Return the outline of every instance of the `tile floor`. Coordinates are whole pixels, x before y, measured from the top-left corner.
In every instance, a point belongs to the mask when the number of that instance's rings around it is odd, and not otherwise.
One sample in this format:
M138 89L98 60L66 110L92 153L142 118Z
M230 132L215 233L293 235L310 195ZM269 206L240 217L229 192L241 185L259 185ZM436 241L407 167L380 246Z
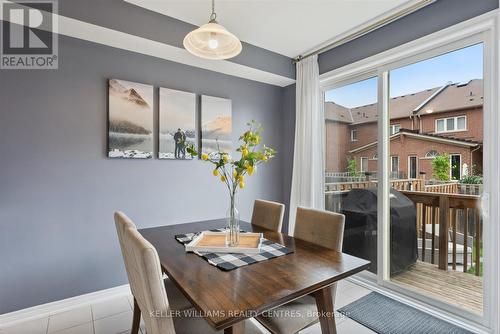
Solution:
M0 334L116 334L129 333L131 327L132 319L133 302L131 296L122 296L90 305L84 305L62 313L53 314L48 317L27 321L10 327L0 328ZM371 291L348 281L342 281L338 284L336 303L336 309L344 306L364 296ZM354 321L338 314L337 319L337 332L340 334L368 334L374 332ZM301 334L317 334L322 333L318 324L301 331ZM142 334L145 334L144 326L141 326Z

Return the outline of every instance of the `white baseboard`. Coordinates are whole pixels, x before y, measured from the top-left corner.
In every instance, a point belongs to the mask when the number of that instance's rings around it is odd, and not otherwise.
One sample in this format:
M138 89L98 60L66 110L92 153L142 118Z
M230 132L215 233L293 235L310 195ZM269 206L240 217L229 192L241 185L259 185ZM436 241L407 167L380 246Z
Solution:
M122 295L127 295L131 293L128 284L98 291L73 297L48 303L39 305L0 315L0 329L7 327L29 320L46 317L52 314L60 313L81 306L95 303Z

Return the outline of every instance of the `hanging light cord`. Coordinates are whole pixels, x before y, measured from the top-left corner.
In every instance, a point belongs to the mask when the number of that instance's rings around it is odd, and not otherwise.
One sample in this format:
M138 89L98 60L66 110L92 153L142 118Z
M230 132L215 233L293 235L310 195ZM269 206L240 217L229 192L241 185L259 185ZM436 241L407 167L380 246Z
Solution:
M217 14L215 12L215 0L212 0L212 12L210 16L210 21L208 22L213 23L217 23L216 18L217 18Z

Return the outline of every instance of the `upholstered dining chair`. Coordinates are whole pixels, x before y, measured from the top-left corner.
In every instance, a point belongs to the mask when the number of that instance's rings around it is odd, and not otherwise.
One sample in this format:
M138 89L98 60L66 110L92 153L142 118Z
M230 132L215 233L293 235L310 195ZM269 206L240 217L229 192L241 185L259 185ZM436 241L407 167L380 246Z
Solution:
M257 199L254 203L253 212L251 222L251 224L257 226L265 228L272 231L279 232L281 231L285 207L283 204L275 202Z
M203 318L197 317L188 317L189 313L194 316L194 312L181 312L187 310L178 308L178 306L184 307L187 301L180 291L165 289L169 285L177 290L171 281L164 278L158 254L154 246L142 237L131 220L124 213L119 212L115 214L115 221L131 290L134 297L134 310L132 334L138 333L141 314L142 312L147 334L173 334L202 333L220 333L209 326ZM261 333L251 321L247 320L245 324L245 334ZM177 300L182 298L185 300Z
M166 291L169 297L170 303L172 308L176 310L183 310L188 309L193 307L191 303L167 276L163 275L164 282ZM130 282L130 276L127 265L128 252L127 252L123 243L123 235L126 229L126 228L130 228L137 229L135 224L131 220L131 219L121 212L115 212L115 223L117 231L119 241L121 249L125 264L125 268ZM140 318L140 312L139 315Z
M300 239L306 241L341 252L344 232L345 216L341 214L331 212L297 207L296 220L294 231L294 238ZM319 318L315 314L317 310L316 301L312 295L308 295L276 308L266 316L262 315L257 317L258 321L271 332L276 334L280 333L296 333L319 321ZM332 296L332 302L335 306L336 283L331 286ZM293 314L298 315L293 317L286 317L287 314Z

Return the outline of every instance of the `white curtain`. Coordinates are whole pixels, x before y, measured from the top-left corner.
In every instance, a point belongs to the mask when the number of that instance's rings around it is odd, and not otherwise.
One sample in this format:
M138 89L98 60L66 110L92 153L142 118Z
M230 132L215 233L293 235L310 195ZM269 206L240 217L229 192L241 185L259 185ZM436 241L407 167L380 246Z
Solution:
M319 81L319 70L317 56L315 55L306 58L297 63L296 96L296 112L295 135L293 170L289 220L289 234L293 235L296 211L297 206L301 206L319 209L324 209L324 159L323 155L324 143L324 120Z

